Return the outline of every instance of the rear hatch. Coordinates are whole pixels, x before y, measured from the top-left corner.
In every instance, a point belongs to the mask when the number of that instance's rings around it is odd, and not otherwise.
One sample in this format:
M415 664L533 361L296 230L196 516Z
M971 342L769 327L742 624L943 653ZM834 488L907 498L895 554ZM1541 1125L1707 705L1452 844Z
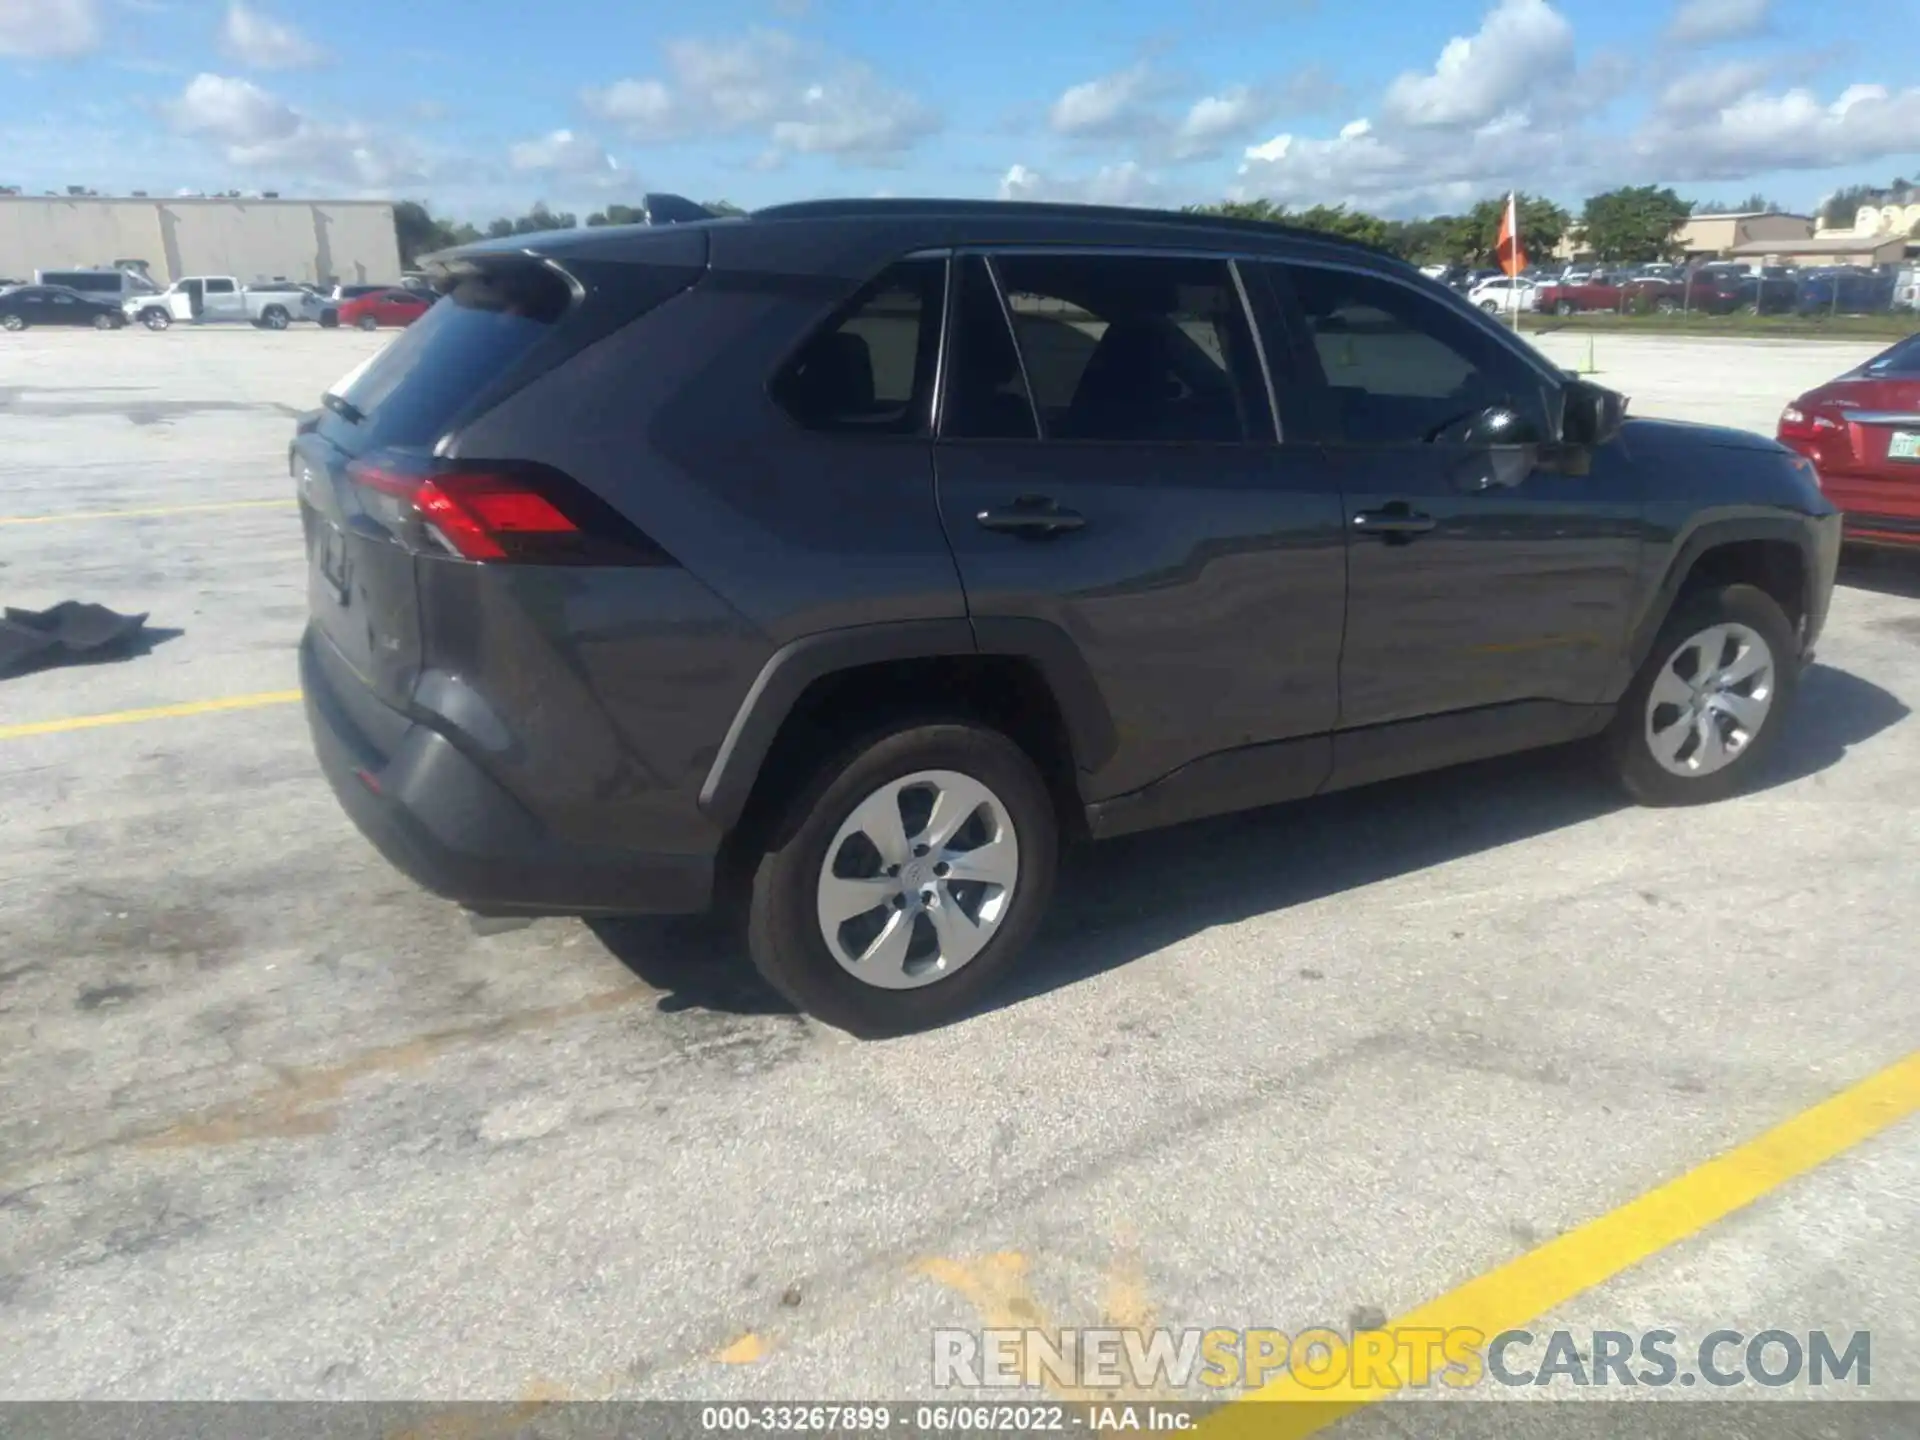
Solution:
M619 563L624 526L604 505L561 476L531 467L442 460L450 437L533 377L696 280L705 261L705 239L691 227L675 227L674 240L644 264L592 252L567 264L525 251L456 252L439 273L440 299L386 348L330 386L315 417L301 424L290 451L307 552L309 616L317 662L338 682L351 675L388 706L406 709L421 670L423 647L416 569L425 558L474 564Z
M377 481L403 459L429 465L436 444L478 395L549 337L573 299L567 285L549 272L514 266L493 283L466 280L384 350L328 389L318 423L295 440L292 461L307 551L310 625L339 661L388 704L404 706L418 671L421 647L413 559L421 542L436 543L410 523L406 499Z

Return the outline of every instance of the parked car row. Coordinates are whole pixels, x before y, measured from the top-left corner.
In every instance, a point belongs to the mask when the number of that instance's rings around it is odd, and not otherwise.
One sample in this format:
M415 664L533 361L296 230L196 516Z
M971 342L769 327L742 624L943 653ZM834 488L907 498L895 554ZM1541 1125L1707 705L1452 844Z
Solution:
M1718 262L1682 269L1669 266L1646 266L1625 270L1571 270L1556 279L1535 286L1530 294L1534 311L1563 315L1596 311L1644 313L1694 312L1721 315L1743 312L1763 314L1876 313L1893 308L1898 286L1894 269L1842 266L1807 268L1768 266L1756 270L1738 263Z
M346 326L367 330L408 325L425 313L436 298L431 291L412 286L338 285L327 293L312 285L288 282L243 285L232 276L192 276L175 281L163 290L128 294L86 291L57 284L0 285L0 329L16 332L37 326L88 327L111 331L135 322L158 332L179 323L201 325L246 323L261 329L282 330L299 321L327 328Z

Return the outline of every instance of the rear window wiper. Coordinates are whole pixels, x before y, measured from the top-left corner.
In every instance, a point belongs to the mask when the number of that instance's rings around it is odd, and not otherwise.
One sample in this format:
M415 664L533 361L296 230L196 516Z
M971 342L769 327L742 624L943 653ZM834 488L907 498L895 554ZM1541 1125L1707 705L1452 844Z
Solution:
M339 395L329 392L322 395L322 402L325 407L351 424L359 424L365 420L366 415L349 401Z

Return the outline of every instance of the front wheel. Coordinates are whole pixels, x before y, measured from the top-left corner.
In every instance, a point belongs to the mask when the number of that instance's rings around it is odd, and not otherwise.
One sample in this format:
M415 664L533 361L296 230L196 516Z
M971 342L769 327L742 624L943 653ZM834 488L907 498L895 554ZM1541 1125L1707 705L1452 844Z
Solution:
M1669 297L1661 297L1655 301L1654 308L1657 314L1670 315L1678 312L1680 308L1679 303Z
M10 332L18 332L27 329L27 322L25 318L15 313L10 313L0 317L0 328Z
M290 322L289 312L281 306L275 305L266 308L262 313L260 319L262 326L268 330L279 331L287 329Z
M169 312L163 309L155 307L143 311L141 315L142 322L152 331L161 331L169 328L172 323L172 318Z
M92 322L93 328L103 331L108 331L118 328L116 317L103 313L95 316Z
M1502 307L1498 301L1489 299L1480 302L1480 308L1484 311L1490 314L1497 314Z
M1561 316L1569 316L1575 314L1577 308L1572 301L1563 299L1554 304L1554 314Z
M747 920L748 953L764 978L800 1009L863 1038L902 1034L958 1020L1013 966L1039 924L1052 890L1059 842L1056 815L1046 785L1026 753L998 732L962 720L913 723L865 739L822 766L777 822L752 873Z
M379 325L377 318L371 315L361 316L357 323L358 328L364 331L372 331L377 329Z
M1742 789L1774 742L1797 685L1799 666L1793 627L1777 602L1754 586L1736 584L1699 592L1682 601L1660 633L1644 665L1621 700L1607 737L1615 768L1629 793L1641 804L1659 806L1704 803L1722 799Z

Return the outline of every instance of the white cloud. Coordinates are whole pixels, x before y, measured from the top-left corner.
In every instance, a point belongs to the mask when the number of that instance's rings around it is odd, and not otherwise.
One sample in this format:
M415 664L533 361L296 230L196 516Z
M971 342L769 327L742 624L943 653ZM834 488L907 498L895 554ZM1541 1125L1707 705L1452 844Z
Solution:
M1404 73L1390 84L1382 101L1383 114L1407 125L1450 127L1480 125L1561 80L1573 70L1574 32L1568 20L1544 0L1500 0L1473 37L1455 37L1446 44L1432 73Z
M616 168L612 159L598 142L567 129L560 129L534 140L513 144L509 150L509 162L513 170L581 174Z
M85 54L97 48L103 39L97 0L0 0L0 56L35 58L66 58Z
M1752 36L1765 30L1769 24L1771 0L1680 0L1666 33L1674 41L1693 44L1704 44Z
M292 25L245 4L242 0L233 0L226 12L221 33L221 50L230 58L251 68L274 70L308 68L324 63L330 58L328 52Z
M1766 62L1754 60L1736 60L1718 63L1681 75L1669 83L1659 95L1659 109L1674 115L1689 115L1716 112L1761 88L1769 77L1772 67Z
M1144 104L1149 97L1151 75L1145 63L1071 86L1054 101L1047 115L1052 130L1068 136L1093 137L1121 134L1139 125L1145 117Z
M1736 180L1767 170L1838 168L1912 154L1920 127L1920 86L1895 92L1881 85L1855 84L1827 103L1806 87L1778 93L1749 92L1720 107L1681 123L1650 124L1636 140L1633 150L1647 168L1673 180Z
M665 77L628 78L582 92L582 104L592 114L644 142L752 135L765 137L776 158L790 153L831 155L868 163L893 162L938 127L938 118L914 96L888 83L870 66L777 30L757 30L737 39L715 41L684 39L665 45Z
M1018 162L1010 167L1000 179L997 192L1000 199L1136 206L1164 204L1167 198L1164 183L1135 162L1129 161L1100 168L1091 174L1074 177L1048 177Z
M1178 126L1177 139L1182 146L1202 151L1226 137L1240 132L1264 117L1261 102L1249 86L1230 86L1218 94L1208 95L1193 103Z
M364 190L383 190L424 180L428 170L412 146L400 137L383 134L357 122L325 123L299 112L281 98L246 79L201 72L190 81L179 97L159 107L174 132L218 145L229 165L271 172L283 189L297 182L321 182Z

